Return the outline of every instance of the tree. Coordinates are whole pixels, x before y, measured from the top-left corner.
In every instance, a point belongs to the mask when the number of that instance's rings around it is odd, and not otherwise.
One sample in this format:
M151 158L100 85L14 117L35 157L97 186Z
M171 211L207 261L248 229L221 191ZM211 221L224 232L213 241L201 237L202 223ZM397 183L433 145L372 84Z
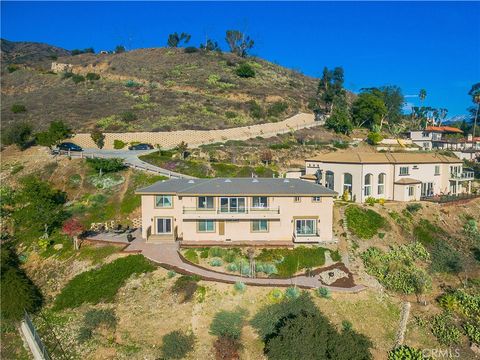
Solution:
M200 45L200 49L207 51L215 51L220 52L221 50L217 42L210 39L207 39L205 43Z
M125 47L122 45L117 45L115 49L115 52L116 54L123 53L126 51Z
M38 237L45 232L45 228L49 234L55 229L60 227L66 216L64 209L64 205L67 200L66 193L53 188L50 183L41 180L34 176L27 176L20 181L21 187L14 194L14 208L12 212L12 216L16 236L27 240L31 240Z
M32 143L32 136L31 138L32 131L32 127L29 123L24 122L8 127L2 134L2 142L6 145L10 145L14 144L18 146L22 150L27 149Z
M342 67L336 67L332 70L330 70L326 67L324 67L322 77L319 82L317 89L317 95L324 105L324 110L330 113L333 111L334 101L338 98L345 98L346 93L343 88L344 80L344 71ZM317 103L317 111L320 110L320 106Z
M375 124L381 126L382 119L383 119L387 111L384 103L382 99L375 95L371 93L367 92L362 92L357 98L352 105L352 120L355 125L361 127L365 126L366 127L372 129Z
M335 106L331 115L327 119L325 123L326 127L333 130L337 133L341 133L347 135L349 135L353 129L353 125L350 114L348 110L345 105L343 106Z
M240 338L242 329L244 325L245 319L247 312L243 309L240 308L234 311L221 311L215 314L215 315L210 326L210 334L220 337L225 337L236 340Z
M125 164L124 164L122 159L116 158L110 158L112 159L104 158L87 158L86 160L88 165L94 170L100 173L105 172L116 172L121 170L125 168Z
M162 359L184 359L188 353L192 351L195 343L195 338L193 334L186 335L182 332L177 330L178 331L173 331L163 336L161 350L163 355Z
M273 158L273 155L270 149L265 149L267 150L263 151L260 157L262 162L267 165L270 164Z
M245 57L248 55L248 51L254 46L254 41L248 36L238 30L227 30L225 39L229 47L231 52L241 57Z
M74 240L73 241L75 250L78 250L79 248L78 240L78 236L83 233L85 229L83 225L76 219L75 218L71 218L64 223L62 227L62 232Z
M238 66L238 67L235 71L236 75L243 78L248 78L255 77L255 71L250 64L246 63L243 63Z
M102 149L104 145L105 135L97 128L90 133L92 139L97 146L98 148Z
M472 116L473 117L473 127L472 132L473 136L477 136L477 131L476 133L477 128L477 124L480 107L480 82L473 85L472 86L468 94L472 97L472 102L477 104L476 110L471 109L473 110L470 111L472 115L475 111L475 116Z
M2 321L16 321L21 319L25 310L29 312L33 312L39 309L42 304L42 296L39 290L27 276L24 271L20 268L18 261L18 257L13 247L5 244L2 244L0 253L1 257L1 305L1 315Z
M48 130L43 132L37 133L36 136L37 142L39 145L51 147L55 145L62 140L67 138L71 136L71 130L64 122L59 120L60 121L53 121L51 122Z
M187 33L183 32L180 35L176 32L168 35L167 46L175 48L179 46L182 42L186 44L190 41L191 35Z
M181 155L182 159L185 159L186 156L185 156L188 149L188 144L185 142L183 141L179 143L176 148L177 150Z

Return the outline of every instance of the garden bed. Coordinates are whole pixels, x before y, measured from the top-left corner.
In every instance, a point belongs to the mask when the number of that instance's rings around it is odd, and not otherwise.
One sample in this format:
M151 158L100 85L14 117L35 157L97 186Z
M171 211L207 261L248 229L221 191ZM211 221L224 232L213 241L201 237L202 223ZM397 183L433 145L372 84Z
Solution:
M329 251L331 258L335 261L340 261L341 259L338 252L329 250L321 247L300 247L293 249L266 249L246 250L238 248L202 247L204 248L197 248L181 249L180 254L184 260L200 267L217 272L245 276L251 276L252 268L250 263L248 251L253 251L252 255L255 261L256 278L288 278L296 275L303 274L308 270L313 270L325 265L325 252Z

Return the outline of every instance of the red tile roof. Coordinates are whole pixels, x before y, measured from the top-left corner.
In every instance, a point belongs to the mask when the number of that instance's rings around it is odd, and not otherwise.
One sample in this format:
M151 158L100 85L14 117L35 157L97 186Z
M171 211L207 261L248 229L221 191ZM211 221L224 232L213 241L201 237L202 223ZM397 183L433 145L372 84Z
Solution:
M446 126L427 126L425 130L428 131L448 132L462 133L464 132L460 129L454 127Z

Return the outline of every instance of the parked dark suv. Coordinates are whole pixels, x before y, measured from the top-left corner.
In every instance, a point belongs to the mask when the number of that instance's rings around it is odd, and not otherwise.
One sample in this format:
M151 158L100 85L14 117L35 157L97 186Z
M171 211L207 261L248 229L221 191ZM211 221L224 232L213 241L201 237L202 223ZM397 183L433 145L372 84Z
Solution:
M150 144L143 143L139 144L133 145L128 148L130 150L149 150L153 149L153 146Z
M69 151L83 151L83 149L79 146L73 143L69 142L64 142L58 145L58 150Z

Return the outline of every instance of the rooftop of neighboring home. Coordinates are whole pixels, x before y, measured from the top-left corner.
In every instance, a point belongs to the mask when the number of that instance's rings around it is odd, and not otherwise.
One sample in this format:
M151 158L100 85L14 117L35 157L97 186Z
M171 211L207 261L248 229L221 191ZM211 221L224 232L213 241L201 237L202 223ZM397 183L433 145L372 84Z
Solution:
M320 185L297 179L269 178L216 178L212 179L175 179L164 181L160 181L154 184L144 188L139 189L135 192L140 195L161 194L174 194L182 196L196 196L200 195L221 196L225 195L270 196L322 196L329 197L336 196L337 193Z
M306 159L306 161L313 161L329 163L340 163L363 164L402 164L437 163L463 163L460 159L443 155L436 153L366 153L350 151L348 152L337 152L322 154L310 159Z
M461 129L453 127L447 126L427 126L424 131L436 132L449 133L463 133L463 131Z

